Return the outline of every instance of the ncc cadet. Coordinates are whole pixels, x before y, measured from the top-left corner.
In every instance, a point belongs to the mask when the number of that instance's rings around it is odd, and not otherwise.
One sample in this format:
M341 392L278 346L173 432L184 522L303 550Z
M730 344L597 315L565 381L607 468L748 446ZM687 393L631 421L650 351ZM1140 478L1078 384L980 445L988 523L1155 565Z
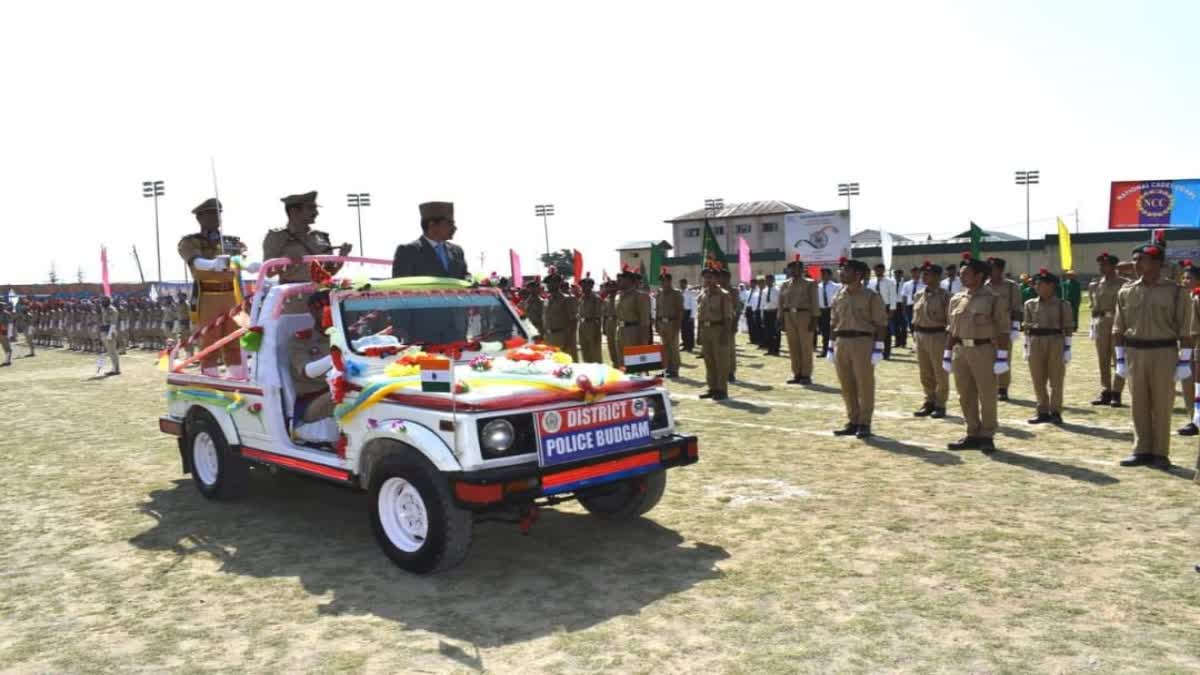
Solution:
M618 292L616 282L612 280L606 280L603 285L602 326L610 362L615 367L619 367L622 363L618 342L619 327L616 315L616 305Z
M1019 285L1005 276L1006 260L998 257L991 257L986 260L990 266L990 276L987 282L987 286L999 299L1005 306L1010 318L1010 346L1021 329L1023 301ZM1011 370L1007 370L998 376L998 401L1009 401L1008 389L1011 383Z
M99 333L103 343L105 351L110 361L111 369L106 373L110 375L121 375L116 338L117 333L118 311L113 305L111 299L103 296L100 301L100 323L98 327Z
M918 417L945 418L949 389L949 375L942 366L943 356L946 349L950 294L938 284L943 270L940 266L926 260L920 269L924 286L915 296L912 330L914 339L921 383L925 399L923 406L912 414Z
M564 287L562 277L556 272L545 277L544 282L548 290L548 298L544 307L543 322L543 336L546 343L557 347L574 358L578 358L576 346L576 332L578 324L578 313L576 300Z
M578 301L578 314L579 318L578 337L582 361L586 363L603 363L601 346L602 334L603 303L599 296L593 292L595 281L590 277L584 277L580 283L582 292Z
M304 256L331 255L334 251L328 233L310 228L320 213L316 190L307 193L291 195L281 198L287 219L286 227L269 230L263 242L264 259L286 257L297 261ZM298 264L286 267L276 273L282 283L308 282L312 280L311 266ZM284 307L287 313L301 313L305 310L303 298L298 296ZM326 263L322 265L327 273L335 275L342 265L335 263ZM352 244L344 243L337 250L337 256L347 256L352 250Z
M1200 285L1200 266L1196 266L1192 260L1183 260L1182 265L1182 276L1181 285L1190 297ZM1194 396L1196 381L1190 374L1181 383L1181 389L1182 399L1189 404L1194 401ZM1189 417L1189 422L1175 432L1180 435L1187 436L1194 436L1200 433L1200 427ZM1195 359L1195 350L1193 350L1193 362ZM1191 405L1184 408L1190 409Z
M819 315L816 283L805 276L804 264L798 259L789 263L786 269L789 276L783 283L779 291L779 309L783 317L783 327L786 334L793 377L786 383L805 385L812 384L814 335L816 331Z
M672 286L672 274L663 271L660 275L661 287L655 305L656 318L655 322L663 347L665 376L669 378L678 377L680 364L680 332L683 313L683 294Z
M0 367L12 366L12 353L10 341L10 336L14 323L14 318L6 302L0 300L0 349L2 349L4 354L4 362L0 363Z
M1117 274L1118 257L1104 251L1096 259L1100 276L1089 284L1088 290L1092 315L1091 329L1097 353L1102 390L1098 398L1092 401L1092 405L1108 405L1114 407L1122 407L1121 396L1125 382L1122 376L1113 374L1113 364L1115 360L1114 338L1112 329L1115 317L1118 291L1130 280Z
M720 271L706 266L702 271L704 287L698 298L697 307L697 320L701 330L700 337L706 372L707 392L699 397L718 401L727 399L728 381L728 343L732 338L732 333L728 329L728 323L737 316L732 294L720 284Z
M220 234L219 230L222 205L215 199L207 199L192 210L201 228L200 232L183 237L178 244L178 252L190 269L194 279L192 296L196 305L196 324L202 326L228 313L235 305L234 284L235 271L230 269L230 256L243 254L247 247L236 237ZM244 369L241 364L240 346L236 340L230 342L217 353L208 354L201 361L202 373L211 376L219 376L219 364L223 362L230 376L244 378ZM201 339L201 349L206 348L218 340L236 331L238 327L232 320L225 320L204 333ZM147 307L141 314L143 326L150 326L155 307Z
M1071 360L1071 341L1074 328L1072 306L1066 301L1058 298L1058 278L1043 267L1033 278L1038 297L1026 301L1023 308L1022 328L1026 336L1025 353L1028 362L1037 401L1037 414L1027 421L1031 424L1051 423L1062 424L1063 392L1066 364Z
M875 396L875 383L874 368L882 359L888 324L888 315L879 294L863 286L870 272L866 262L843 258L840 262L842 287L832 300L831 327L834 337L833 358L848 418L847 424L833 433L839 436L853 435L862 439L870 438Z
M29 303L23 299L18 305L16 322L18 331L23 334L28 351L26 358L30 358L36 356L33 335L33 328L30 315Z
M624 348L634 346L651 344L652 340L650 333L650 304L648 296L638 288L638 274L627 270L621 272L618 276L619 293L616 302L616 320L619 326L617 355L620 359L617 365L623 365Z
M994 437L997 427L998 375L1008 370L1010 316L1007 303L983 284L989 275L989 263L964 253L964 261L959 274L963 288L951 298L949 306L949 348L943 356L943 367L952 370L966 425L966 437L948 444L950 450L978 449L986 453L995 452Z
M1120 462L1122 466L1150 465L1159 468L1169 468L1170 424L1173 407L1175 382L1187 376L1192 361L1191 314L1191 299L1179 285L1161 277L1166 250L1165 244L1155 243L1135 247L1133 254L1137 279L1121 288L1118 292L1116 314L1113 327L1118 375L1126 377L1131 393L1131 404L1134 427L1134 447L1131 455Z

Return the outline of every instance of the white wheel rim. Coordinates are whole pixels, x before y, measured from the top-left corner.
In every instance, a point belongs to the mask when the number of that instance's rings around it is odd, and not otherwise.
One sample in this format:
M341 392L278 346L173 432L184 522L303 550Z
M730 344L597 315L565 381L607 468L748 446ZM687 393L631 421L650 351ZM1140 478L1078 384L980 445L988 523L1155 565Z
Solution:
M193 461L193 468L197 476L203 484L210 486L216 483L218 476L218 458L216 444L208 432L201 431L195 436L192 443Z
M390 542L398 548L408 553L416 552L424 545L428 532L428 515L424 501L417 488L403 478L393 477L386 480L380 488L377 507L382 526Z

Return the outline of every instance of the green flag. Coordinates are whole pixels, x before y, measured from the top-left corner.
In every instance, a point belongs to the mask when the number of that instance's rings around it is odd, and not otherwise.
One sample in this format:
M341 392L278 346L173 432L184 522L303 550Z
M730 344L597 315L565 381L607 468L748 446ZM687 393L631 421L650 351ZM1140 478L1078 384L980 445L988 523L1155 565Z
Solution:
M971 253L972 257L978 259L982 258L982 244L984 231L971 220L970 227L970 239Z
M651 248L651 252L648 281L650 286L657 287L661 284L659 279L662 269L665 253L663 247L659 244L653 244Z
M706 220L704 228L702 247L703 266L719 269L725 269L724 257L725 256L717 241L709 223Z

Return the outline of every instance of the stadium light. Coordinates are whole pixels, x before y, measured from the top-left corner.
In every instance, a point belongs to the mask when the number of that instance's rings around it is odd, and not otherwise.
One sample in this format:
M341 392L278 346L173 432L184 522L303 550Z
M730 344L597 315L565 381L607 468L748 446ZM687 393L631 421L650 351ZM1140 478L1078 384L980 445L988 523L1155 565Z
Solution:
M535 206L535 215L543 219L545 242L546 255L548 259L550 255L550 250L548 236L548 217L555 215L554 204L540 204Z
M359 256L366 257L363 241L361 213L361 208L371 206L370 197L370 193L347 193L348 207L355 208L357 213L358 230L359 238Z
M851 197L860 195L859 187L859 183L855 182L850 182L848 183L842 183L838 184L838 195L846 197L847 201L847 210L849 211L851 207Z
M1026 206L1026 237L1027 243L1026 250L1026 272L1032 272L1031 259L1031 239L1030 216L1030 185L1039 184L1040 180L1039 170L1019 170L1015 172L1015 181L1017 185L1025 186Z
M144 198L153 198L154 202L154 210L156 249L157 279L159 283L162 283L160 236L159 219L158 198L164 196L165 192L165 184L161 179L156 181L143 181L143 194Z

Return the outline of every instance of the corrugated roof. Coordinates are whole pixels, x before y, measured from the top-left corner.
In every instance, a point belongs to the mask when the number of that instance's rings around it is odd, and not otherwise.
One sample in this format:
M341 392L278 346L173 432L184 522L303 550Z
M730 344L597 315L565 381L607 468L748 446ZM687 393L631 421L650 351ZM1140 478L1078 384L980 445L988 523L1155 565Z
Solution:
M881 241L881 237L880 230L874 229L866 229L852 235L851 240L852 243L864 243L873 242L877 243ZM891 236L894 243L903 243L912 241L909 237L891 232Z
M656 245L663 247L667 250L674 248L670 243L664 240L655 241L647 240L645 241L637 241L627 242L617 247L617 251L644 249L648 249Z
M710 219L768 215L792 213L808 213L812 211L788 202L777 200L768 200L728 204L721 211L709 212L702 208L681 215L675 218L663 221L669 223L704 220L706 216Z

